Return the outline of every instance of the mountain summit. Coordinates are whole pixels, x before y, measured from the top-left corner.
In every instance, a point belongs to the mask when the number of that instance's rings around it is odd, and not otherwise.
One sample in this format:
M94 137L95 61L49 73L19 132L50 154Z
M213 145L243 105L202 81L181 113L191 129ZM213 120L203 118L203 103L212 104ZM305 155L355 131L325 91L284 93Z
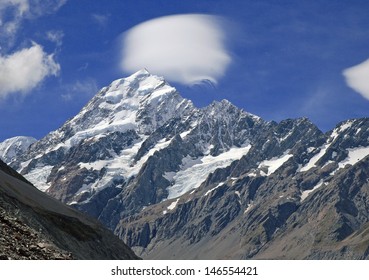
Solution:
M203 108L196 108L191 101L185 99L162 78L142 70L127 78L117 80L101 90L79 113L60 128L30 146L27 151L12 160L12 165L30 181L48 194L97 218L111 229L143 258L287 258L291 259L324 258L368 258L368 187L369 119L348 120L339 124L331 131L324 133L306 118L290 119L279 122L268 122L237 107L226 100L214 102Z

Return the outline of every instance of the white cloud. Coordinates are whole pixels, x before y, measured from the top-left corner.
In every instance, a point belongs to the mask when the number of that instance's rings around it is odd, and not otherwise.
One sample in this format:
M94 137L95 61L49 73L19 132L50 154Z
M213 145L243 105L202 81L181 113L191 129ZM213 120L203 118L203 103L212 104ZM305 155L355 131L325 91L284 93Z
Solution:
M23 49L8 56L0 56L0 97L5 97L9 94L19 92L26 93L34 88L41 83L44 78L51 75L57 75L60 69L60 65L55 62L53 56L44 52L40 45L34 44L32 47Z
M218 79L222 77L231 61L231 58L226 49L225 42L226 38L225 31L221 18L209 15L189 14L163 17L144 22L132 28L123 35L123 45L121 67L123 71L132 73L142 68L146 68L154 74L163 75L166 79L184 84L194 84L206 80L216 84Z
M347 85L357 92L365 98L369 100L369 59L355 66L348 68L343 71L343 74L346 80Z

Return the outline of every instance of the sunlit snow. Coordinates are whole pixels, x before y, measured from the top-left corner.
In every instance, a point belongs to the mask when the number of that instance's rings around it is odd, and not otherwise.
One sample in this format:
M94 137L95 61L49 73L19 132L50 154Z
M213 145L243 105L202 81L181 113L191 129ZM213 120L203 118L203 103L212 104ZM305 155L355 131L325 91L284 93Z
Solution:
M224 185L224 183L221 183L219 184L215 187L207 191L204 196L206 196L215 190Z
M187 192L200 186L202 182L206 180L207 176L218 168L222 168L226 167L236 160L239 160L242 156L246 155L251 147L251 145L248 145L244 147L235 147L224 153L214 157L215 156L208 155L201 158L193 159L188 157L184 159L183 158L181 170L173 177L173 185L168 188L169 196L168 194L168 199L174 198L178 197Z
M303 172L307 171L316 166L316 164L323 155L324 155L331 144L324 144L320 149L319 153L313 156L306 165L301 168L300 171Z
M176 206L180 199L178 197L178 199L170 204L167 208L168 210L172 210L175 209Z
M268 176L272 174L286 162L289 158L293 156L292 154L288 154L288 150L283 156L279 157L275 157L271 159L267 160L265 160L259 164L258 168L261 169L259 168L267 167L268 169L268 171L266 175Z
M245 208L244 214L248 213L253 207L253 203L252 202L248 204L246 210Z
M353 165L364 158L369 155L369 147L358 147L356 148L348 149L348 154L347 158L339 163L339 168L343 168L347 165L349 164Z
M321 148L320 146L320 152L312 157L306 165L302 167L299 171L303 172L307 171L316 166L316 164L319 160L322 156L323 157L329 147L333 144L334 140L338 137L340 133L346 130L352 126L353 122L352 121L348 121L344 123L341 126L334 129L331 134L331 138L328 143L324 144ZM307 152L311 152L311 150L309 151Z

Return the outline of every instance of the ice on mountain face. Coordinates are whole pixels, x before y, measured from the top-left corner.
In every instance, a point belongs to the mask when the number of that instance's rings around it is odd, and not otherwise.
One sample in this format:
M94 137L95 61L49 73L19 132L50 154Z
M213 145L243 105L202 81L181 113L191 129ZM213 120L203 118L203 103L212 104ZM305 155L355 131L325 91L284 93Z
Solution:
M120 178L125 179L129 178L138 174L143 165L155 152L165 148L169 145L172 139L168 140L162 139L151 149L137 162L134 162L134 158L142 144L146 138L136 143L132 146L124 150L118 155L111 159L105 160L101 160L89 163L80 163L78 167L83 168L90 169L99 171L103 168L107 169L103 178L95 182L90 188L97 191L107 187L115 180Z
M169 196L168 194L168 199L176 198L187 192L200 186L202 182L206 180L207 176L218 168L222 168L226 167L236 160L239 160L242 156L246 155L251 147L251 145L248 145L244 147L236 147L232 148L228 151L214 157L210 155L207 155L201 158L194 159L188 158L183 159L181 169L172 179L173 185L168 188Z
M260 169L267 168L268 172L265 174L268 176L272 174L284 164L287 160L293 156L292 154L288 154L289 151L288 150L285 154L278 158L279 157L277 157L267 160L264 161L259 164L258 169Z
M111 160L101 160L97 161L88 163L79 163L79 167L81 168L85 168L89 170L91 170L90 169L99 171L103 168L107 166Z
M40 190L42 191L46 191L50 186L50 184L46 182L53 168L53 166L44 166L33 170L25 175L25 178L33 184Z

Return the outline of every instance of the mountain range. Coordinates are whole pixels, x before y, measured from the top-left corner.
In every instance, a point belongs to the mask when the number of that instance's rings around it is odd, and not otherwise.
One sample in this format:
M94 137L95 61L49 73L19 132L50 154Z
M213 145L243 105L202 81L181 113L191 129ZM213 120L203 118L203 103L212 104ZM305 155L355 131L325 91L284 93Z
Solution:
M189 100L184 98L161 77L151 74L146 70L140 70L132 76L112 82L109 86L102 88L78 114L40 140L24 137L12 138L0 144L0 157L29 181L46 194L97 219L110 229L142 258L149 259L367 259L369 255L369 118L347 120L340 123L332 130L324 133L306 118L288 119L280 122L266 121L233 105L228 100L216 101L203 108L198 108Z

